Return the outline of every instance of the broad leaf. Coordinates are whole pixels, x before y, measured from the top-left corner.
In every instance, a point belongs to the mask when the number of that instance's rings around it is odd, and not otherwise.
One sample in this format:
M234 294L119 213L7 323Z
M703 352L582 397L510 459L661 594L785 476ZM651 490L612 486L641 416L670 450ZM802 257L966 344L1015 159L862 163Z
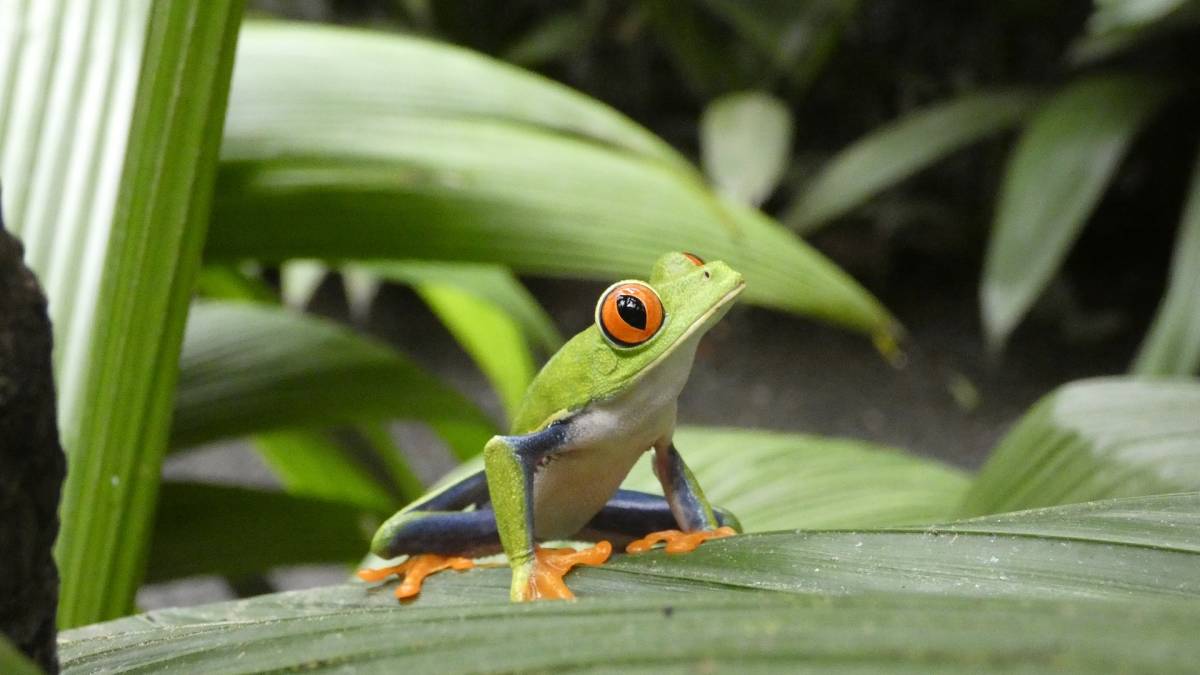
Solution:
M172 439L174 447L186 447L216 439L290 427L323 428L334 424L407 418L430 423L462 458L479 452L496 428L473 404L386 346L326 320L268 306L243 303L198 302L193 305L180 362L180 377Z
M63 524L56 551L62 577L59 623L69 627L129 611L139 581L169 421L177 358L188 302L203 246L213 174L242 2L238 0L140 0L133 2L41 0L34 2L4 2L0 23L13 42L3 45L5 86L0 89L0 147L7 222L25 243L29 260L47 291L55 334L55 364L61 433L69 464L63 495Z
M405 670L476 671L482 663L495 670L559 669L563 667L744 668L755 665L792 672L809 667L823 672L839 666L872 670L1005 672L1020 669L1090 672L1113 668L1134 671L1186 670L1195 664L1191 640L1200 628L1198 542L1200 495L1195 493L1014 514L1003 521L972 521L927 531L780 533L752 535L710 542L691 555L674 557L659 553L623 557L605 567L580 569L569 577L580 602L513 605L504 602L509 572L505 567L434 576L415 603L400 605L383 589L352 585L267 596L240 602L158 612L64 634L61 652L67 672L148 667L203 671L336 667L379 672ZM1153 544L1128 541L1133 521L1155 526Z
M1148 381L1125 378L1105 378L1070 383L1042 399L1001 442L972 485L963 505L964 514L986 514L1025 508L1086 501L1110 497L1154 494L1200 489L1200 380Z
M272 617L314 602L308 594L266 596L238 605L197 608L192 613L199 621L181 626L160 626L161 612L140 620L141 631L93 637L71 633L61 643L65 673L169 669L196 672L345 669L360 673L419 672L562 672L568 670L663 672L831 672L1010 673L1016 671L1068 673L1123 672L1187 672L1194 664L1194 653L1185 647L1194 637L1200 612L1184 604L1114 603L1084 600L1063 601L875 596L834 598L745 595L713 597L628 597L576 603L563 602L509 607L382 608L371 611L315 607L303 616L278 619Z
M678 429L675 442L712 501L733 511L750 532L787 528L871 527L943 521L952 518L969 483L964 473L932 461L859 442L771 432L692 427ZM289 456L279 458L284 464L280 473L286 485L298 495L294 512L281 507L259 513L256 526L284 537L301 532L315 540L308 549L300 542L289 542L286 556L272 557L273 537L261 540L245 537L240 528L222 529L218 524L239 503L251 509L256 498L272 504L286 504L286 495L268 494L262 497L232 488L237 498L227 507L219 507L203 537L206 554L188 564L180 559L156 571L157 578L184 573L266 572L270 566L356 559L367 551L362 545L336 551L324 539L347 540L319 529L343 527L356 514L390 515L375 502L386 498L361 483L364 476L343 474L360 468L348 463L344 450L325 442L310 452L330 451L311 457L305 445L323 440L313 434L285 432L278 434L281 455L294 436L301 444ZM624 487L662 493L647 461L641 461ZM219 502L226 487L184 486L187 503ZM174 556L168 541L192 535L186 526L177 534L165 524L156 537L155 558ZM421 491L403 463L398 467L387 467L394 483L411 499ZM305 525L307 513L330 500L339 504L321 524ZM385 430L368 426L371 445L383 456L391 447ZM481 469L478 457L456 470L448 480ZM171 523L184 523L199 506L186 506ZM240 555L253 562L241 562Z
M575 109L553 109L523 119L507 108L480 108L474 97L495 102L489 93L511 70L468 55L474 70L440 72L446 56L465 57L461 51L403 37L288 26L248 27L234 83L220 188L207 253L213 260L249 258L277 261L298 257L434 259L502 263L521 273L609 278L646 275L653 261L667 249L691 250L706 258L725 260L746 275L749 302L809 314L884 336L899 330L887 312L853 280L782 227L755 210L721 203L693 174L655 155L560 132L587 115ZM541 99L539 87L562 94L559 87L529 77L522 106ZM428 71L428 75L410 82L393 78L394 73ZM374 99L385 91L387 102L410 97L408 105L387 107ZM443 89L445 80L460 82L453 99ZM355 76L319 76L326 69ZM413 83L439 83L428 91Z
M167 481L162 484L147 573L148 581L159 581L201 574L248 575L290 565L320 563L354 563L367 548L374 522L360 507L342 502L232 486Z
M681 427L674 436L677 448L698 479L710 501L734 512L748 531L757 532L779 529L863 528L935 522L953 518L970 481L965 473L937 462L863 442L797 434L704 427ZM647 458L637 465L624 487L662 494Z
M700 122L702 159L705 172L720 193L734 199L756 207L766 200L774 190L787 167L791 152L792 130L792 114L784 103L767 93L751 91L726 95L710 103L705 109Z
M227 133L240 137L250 128L264 123L288 126L311 119L323 119L332 124L352 110L365 117L462 117L500 121L541 128L625 150L685 171L692 171L686 160L657 137L608 106L553 81L460 47L409 36L301 23L250 21L243 28L243 38L238 48L233 97L237 100L227 125Z
M1006 169L983 272L980 292L984 327L990 349L998 351L1052 277L1105 189L1132 138L1169 94L1169 88L1156 80L1130 76L1093 76L1071 84L1051 98L1033 117L1013 152Z
M537 301L511 272L499 265L410 260L366 263L352 267L394 282L415 286L432 285L453 287L493 304L511 316L540 348L548 352L556 351L564 341L553 321Z
M340 429L336 434L326 430L283 429L258 433L253 438L254 447L288 492L295 495L321 497L354 505L383 515L419 495L424 489L411 473L404 458L380 424L363 423L354 429ZM258 279L226 266L209 266L202 271L201 290L206 298L258 302L274 306L279 300L272 290ZM374 476L381 470L387 479L382 485Z
M330 434L310 431L280 430L257 433L252 439L256 449L289 494L315 497L357 506L368 511L385 514L398 507L398 499L373 477L372 472L376 467L353 456L349 449Z
M1020 90L973 92L972 93L913 112L868 134L837 154L806 187L784 215L781 221L803 232L810 232L855 208L876 194L916 173L940 159L968 145L1016 124L1024 118L1038 100L1031 92Z
M489 379L511 420L536 372L533 358L525 337L537 340L548 353L561 345L562 340L549 317L520 283L503 267L491 265L416 261L401 261L359 265L348 268L362 273L378 274L381 278L410 284Z
M1152 326L1141 347L1132 368L1134 372L1146 375L1185 375L1195 373L1200 366L1200 158L1198 158L1192 177L1190 193L1185 204L1174 251L1167 291L1159 307Z
M514 416L535 373L535 368L531 352L519 327L508 315L491 303L481 300L476 296L449 285L423 284L417 288L417 292L481 369L498 395L511 421Z

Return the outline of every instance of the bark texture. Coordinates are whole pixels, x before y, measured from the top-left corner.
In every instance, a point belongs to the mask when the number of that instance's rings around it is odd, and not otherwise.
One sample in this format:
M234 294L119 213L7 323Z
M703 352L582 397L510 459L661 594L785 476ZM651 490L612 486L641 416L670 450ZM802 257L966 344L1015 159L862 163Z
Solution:
M55 617L59 579L51 550L59 528L57 509L66 466L56 427L55 393L51 367L52 334L44 296L34 275L23 263L23 248L7 231L0 219L0 631L49 673L57 672Z

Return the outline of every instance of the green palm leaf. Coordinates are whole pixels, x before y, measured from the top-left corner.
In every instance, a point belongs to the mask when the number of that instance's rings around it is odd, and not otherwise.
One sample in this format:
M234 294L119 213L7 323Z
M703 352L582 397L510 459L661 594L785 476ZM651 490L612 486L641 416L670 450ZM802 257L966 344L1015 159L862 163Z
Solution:
M197 302L193 305L180 362L180 376L172 441L174 447L187 447L216 439L299 426L312 429L338 424L408 418L427 422L440 433L462 459L477 454L495 431L495 425L472 404L390 348L328 321L271 306L246 303Z
M1071 383L1046 396L1026 414L997 447L966 495L962 512L973 515L1115 497L1163 493L1200 489L1200 382L1195 380L1149 381L1126 378L1104 378Z
M983 271L980 293L983 323L990 348L999 350L1059 267L1110 180L1133 137L1170 94L1170 87L1155 80L1130 76L1111 75L1090 77L1074 82L1052 97L1033 117L1012 154L1005 173Z
M572 585L582 599L576 603L506 604L507 568L480 569L432 578L416 603L400 605L387 593L352 585L281 594L199 608L167 610L66 634L61 645L66 673L103 669L170 668L210 672L223 669L349 668L361 672L436 669L443 672L580 668L755 668L790 672L841 668L933 672L1010 672L1015 669L1087 672L1111 668L1152 672L1185 671L1194 665L1195 650L1188 647L1200 625L1200 566L1198 559L1200 493L1096 503L914 531L756 534L711 543L679 559L652 553L572 573ZM1129 525L1150 525L1154 542L1128 542Z
M6 85L0 93L0 150L7 222L27 246L28 259L47 291L55 333L55 363L62 441L69 458L57 555L62 576L59 624L70 626L119 615L130 610L142 569L169 420L177 357L190 293L199 263L242 3L238 0L140 0L136 2L42 0L3 4L0 20L14 43L3 45Z
M541 101L566 96L561 87L533 78L522 79L525 97L519 101L495 91L512 71L473 56L469 79L459 71L442 72L447 54L461 58L462 51L408 38L314 28L249 25L234 84L208 255L215 260L251 257L275 262L295 257L432 259L500 263L520 273L610 278L644 275L663 251L678 248L728 262L747 276L747 300L771 307L810 314L882 336L896 332L895 322L870 295L818 253L758 211L720 202L690 169L647 147L626 119L613 133L615 114L597 103L591 112L578 109L587 100L574 95L570 107L549 105L531 114ZM562 132L597 115L606 120L602 135ZM411 101L394 109L374 101L380 91ZM398 81L391 75L401 70L427 71L424 76ZM314 43L327 47L316 62L296 55L312 52ZM360 72L346 82L332 72ZM462 87L449 93L451 79Z

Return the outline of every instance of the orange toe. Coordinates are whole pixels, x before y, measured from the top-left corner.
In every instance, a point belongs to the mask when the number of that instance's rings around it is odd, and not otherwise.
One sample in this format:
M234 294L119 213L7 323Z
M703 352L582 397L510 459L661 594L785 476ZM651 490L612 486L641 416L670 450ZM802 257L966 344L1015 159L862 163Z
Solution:
M358 570L357 575L361 580L369 582L380 581L394 574L404 576L394 592L398 600L416 596L420 591L424 580L427 576L446 569L465 570L474 567L475 563L470 558L445 556L430 554L412 555L400 565L381 568Z
M738 533L731 527L724 526L716 529L685 533L679 530L667 530L651 533L640 539L634 541L627 545L626 552L631 553L641 553L651 550L657 543L666 542L665 552L673 554L693 552L704 541L732 536Z
M535 551L536 559L535 566L529 582L531 599L573 599L574 595L566 585L562 578L574 567L580 565L600 565L607 561L612 551L612 545L607 541L600 541L593 547L581 550L569 548L546 549L542 547Z

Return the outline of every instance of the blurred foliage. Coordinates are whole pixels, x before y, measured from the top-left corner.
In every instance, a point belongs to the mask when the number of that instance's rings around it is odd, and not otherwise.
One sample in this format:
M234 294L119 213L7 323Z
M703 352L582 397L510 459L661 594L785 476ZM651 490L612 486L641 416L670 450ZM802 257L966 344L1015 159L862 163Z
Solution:
M986 343L997 352L1055 279L1099 309L1119 308L1139 323L1169 284L1135 370L1184 376L1200 367L1200 162L1196 157L1199 0L949 3L890 0L583 0L561 3L530 0L259 0L253 11L355 28L253 21L242 28L211 219L203 218L238 5L223 4L200 24L206 40L184 42L186 4L145 3L154 19L132 31L54 8L20 15L61 38L81 26L150 60L114 93L116 130L102 124L108 106L75 107L80 87L25 46L1 51L0 75L33 83L34 105L0 98L5 181L34 179L6 209L44 269L66 354L64 428L75 446L102 445L85 463L71 455L75 491L96 496L86 509L68 498L64 519L64 619L69 624L123 612L144 572L155 581L208 572L240 577L288 564L353 561L375 523L424 488L386 428L396 418L428 424L465 465L503 424L390 346L350 326L304 312L318 287L337 274L352 322L365 323L381 284L409 285L483 374L509 416L538 364L563 338L515 274L605 278L643 273L664 247L726 259L748 276L748 302L826 320L872 335L886 352L902 332L897 321L846 269L883 294L906 273L891 257L944 266L979 286ZM680 429L700 480L754 530L837 527L849 532L759 534L710 547L664 574L654 557L587 576L594 590L867 594L833 613L852 634L908 611L925 637L943 630L942 609L921 594L1022 597L1024 605L952 605L983 621L952 642L956 663L1005 663L1006 643L1023 644L1033 616L1066 616L1077 637L1098 634L1091 617L1125 617L1124 605L1076 603L1083 594L1136 603L1130 665L1154 667L1156 631L1197 625L1194 610L1177 615L1158 596L1195 594L1195 494L1051 509L925 529L902 528L1021 508L1200 489L1196 379L1155 383L1122 378L1074 383L1050 394L1016 426L978 477L897 451L850 441L739 429ZM328 647L299 621L257 622L299 616L329 600L329 620L347 629L347 659L372 650L379 632L357 625L364 602L357 588L244 605L257 621L241 627L256 641L288 640L308 650L255 649L250 655L273 667L305 665ZM279 480L283 491L194 483L164 483L153 538L148 534L167 420L173 450L246 435ZM180 630L156 644L73 641L68 663L133 667L167 649L191 665L244 653L224 643L214 632ZM712 625L739 619L747 609L723 596L688 607ZM655 608L629 607L647 626L645 648L658 648L669 631ZM71 331L97 315L111 319L86 355ZM896 620L867 651L896 660L888 639L909 639L912 626ZM782 604L756 617L777 627L815 608ZM202 91L214 104L180 116L176 91ZM123 207L99 229L84 217L93 199ZM76 239L50 247L60 200ZM95 587L80 587L86 553L103 561ZM499 576L483 570L458 580L477 595ZM70 173L75 151L97 151L87 175ZM820 249L842 235L856 241L831 262ZM113 268L97 298L83 275ZM509 631L537 613L505 608ZM175 391L176 345L186 310L187 324ZM204 242L196 301L186 308ZM758 655L795 657L771 642ZM654 488L642 470L629 484Z
M886 259L944 267L965 282L976 277L987 344L998 352L1039 298L1067 334L1102 340L1107 333L1072 329L1081 312L1119 317L1122 326L1145 326L1164 282L1163 270L1176 232L1174 279L1193 278L1178 216L1200 132L1196 86L1200 53L1200 4L1194 0L1111 0L1041 3L1018 0L970 5L834 0L667 1L501 2L396 2L362 0L329 4L323 18L416 32L508 57L612 103L693 156L704 156L706 170L726 193L746 192L709 164L717 154L728 158L727 173L756 185L747 196L806 233L833 223L856 227L853 238L882 241ZM1158 317L1133 365L1139 373L1191 373L1200 365L1192 307L1176 292L1161 303ZM785 105L795 137L782 184L770 180L777 143L762 136L781 123L749 117L714 140L709 123L734 92L752 92ZM871 255L880 246L839 246L839 260L877 289L903 284L904 268ZM738 139L756 139L758 166L747 165L722 147L737 146ZM972 149L998 130L1024 126L1012 151L1005 136ZM1126 83L1104 92L1092 86L1105 81ZM1052 282L1062 293L1041 297ZM840 241L832 232L814 239Z

